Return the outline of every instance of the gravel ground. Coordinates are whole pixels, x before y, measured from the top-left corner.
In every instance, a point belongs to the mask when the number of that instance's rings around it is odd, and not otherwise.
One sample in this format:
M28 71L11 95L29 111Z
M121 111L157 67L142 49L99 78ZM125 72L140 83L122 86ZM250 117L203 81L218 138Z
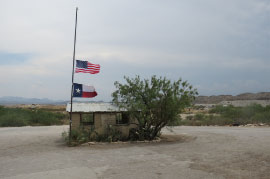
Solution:
M159 143L115 144L96 145L75 147L66 147L61 137L61 133L69 128L67 126L52 126L48 127L29 127L7 128L0 128L0 178L9 179L13 178L18 179L29 179L44 178L48 179L61 178L91 179L100 178L125 179L130 178L139 179L154 178L158 179L162 178L166 179L170 178L174 179L185 178L192 179L231 178L229 179L238 178L249 179L260 178L265 179L270 177L270 128L264 127L174 127L172 131L164 129L163 133L168 140Z

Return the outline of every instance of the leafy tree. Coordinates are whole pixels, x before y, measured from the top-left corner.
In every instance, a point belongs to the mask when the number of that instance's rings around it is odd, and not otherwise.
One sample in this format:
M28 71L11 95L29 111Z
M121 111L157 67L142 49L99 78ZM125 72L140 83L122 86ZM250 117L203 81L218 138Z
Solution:
M186 107L190 106L196 95L198 94L196 89L194 89L187 81L183 81L180 79L174 82L163 77L158 78L154 76L149 80L147 79L141 80L139 76L134 77L136 78L123 77L125 78L127 84L122 84L117 81L115 83L116 91L112 93L113 102L121 108L125 109L130 112L130 117L137 119L138 123L138 128L130 131L130 137L135 140L152 140L157 137L160 133L161 129L169 123L173 123L179 119L179 115Z

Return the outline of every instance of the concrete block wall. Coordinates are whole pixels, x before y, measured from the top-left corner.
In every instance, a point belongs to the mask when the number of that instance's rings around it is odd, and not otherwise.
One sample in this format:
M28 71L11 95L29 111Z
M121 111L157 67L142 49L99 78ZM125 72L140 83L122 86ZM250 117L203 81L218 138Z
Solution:
M81 124L80 123L80 114L78 113L73 113L72 116L72 129L78 129L79 128Z
M138 126L135 124L126 124L128 125L122 124L116 124L116 113L94 113L94 126L82 126L80 118L80 113L73 113L72 116L72 129L78 129L81 127L82 127L87 130L89 130L94 127L94 130L99 134L105 134L107 129L108 125L111 125L116 129L122 132L123 136L128 137L129 135L129 131L131 128L135 128ZM137 123L136 120L132 119L130 119L130 123Z

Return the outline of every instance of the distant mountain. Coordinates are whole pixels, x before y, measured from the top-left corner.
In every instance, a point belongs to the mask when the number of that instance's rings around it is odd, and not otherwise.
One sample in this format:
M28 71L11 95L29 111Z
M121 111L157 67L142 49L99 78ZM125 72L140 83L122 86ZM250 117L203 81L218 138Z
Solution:
M195 100L195 104L216 104L221 102L222 101L227 101L244 100L270 100L270 92L262 92L258 93L245 93L234 96L230 95L226 95L210 96L198 96Z
M53 100L46 98L39 99L37 98L26 98L20 97L6 96L4 97L0 97L0 105L9 105L26 104L45 104L60 105L64 105L71 101L61 100ZM102 101L89 101L89 97L88 99L74 99L73 97L73 102L89 102L93 103L100 102L104 102Z
M215 104L219 103L223 101L227 101L246 100L270 100L270 92L262 92L258 93L245 93L234 96L230 95L226 95L208 96L198 96L195 100L194 104ZM29 98L17 97L8 96L4 97L0 97L0 105L5 105L26 104L48 104L59 105L66 104L71 101L59 100L53 100L45 98L41 99L35 98ZM80 99L74 99L74 102L94 102L92 103L98 102L96 101L91 101ZM103 102L104 101L97 101L99 102Z
M6 96L4 97L0 97L0 103L1 105L5 105L22 104L57 104L55 105L60 104L58 105L62 104L66 104L68 102L66 101L56 100L52 100L45 98L41 99L35 98L28 98L18 97Z

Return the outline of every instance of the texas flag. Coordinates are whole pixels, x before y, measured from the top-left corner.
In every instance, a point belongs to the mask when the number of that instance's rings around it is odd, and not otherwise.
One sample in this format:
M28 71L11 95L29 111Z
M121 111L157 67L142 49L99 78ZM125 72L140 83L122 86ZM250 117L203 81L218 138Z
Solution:
M96 92L94 87L92 86L83 85L83 84L74 83L73 96L73 97L77 97L90 98L97 96L97 92Z

